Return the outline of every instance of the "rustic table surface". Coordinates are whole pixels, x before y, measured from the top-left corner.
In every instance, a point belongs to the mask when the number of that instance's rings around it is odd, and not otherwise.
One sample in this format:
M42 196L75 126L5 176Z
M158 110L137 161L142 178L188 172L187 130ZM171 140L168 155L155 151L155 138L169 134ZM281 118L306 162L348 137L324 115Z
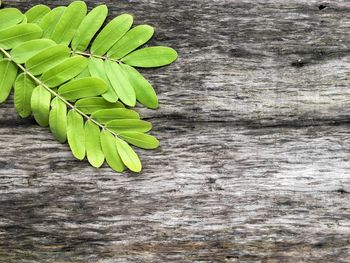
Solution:
M110 18L126 12L134 15L136 24L148 23L158 30L151 44L168 45L178 50L180 58L177 63L165 68L144 71L159 93L161 105L158 111L139 109L142 115L154 123L154 134L161 140L161 147L154 151L139 151L145 167L141 174L116 174L106 167L98 170L90 167L87 163L74 160L67 145L60 145L46 129L38 127L32 119L21 120L14 111L12 98L0 108L0 262L100 262L314 262L350 262L350 48L350 1L280 0L114 0L104 1L87 1L89 8L105 2L110 10ZM62 0L46 1L4 0L4 7L16 7L24 11L35 4L44 3L52 7L71 2Z

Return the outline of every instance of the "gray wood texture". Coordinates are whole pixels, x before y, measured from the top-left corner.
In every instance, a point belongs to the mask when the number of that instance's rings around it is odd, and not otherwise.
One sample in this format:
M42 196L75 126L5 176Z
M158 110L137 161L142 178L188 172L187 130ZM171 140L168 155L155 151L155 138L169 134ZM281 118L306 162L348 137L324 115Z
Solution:
M154 151L139 151L145 168L140 175L113 173L109 168L93 169L87 163L74 160L67 146L59 144L46 129L38 127L32 119L21 120L14 111L12 98L0 108L0 262L249 262L350 262L350 98L349 76L350 1L280 0L112 0L106 1L87 1L90 8L102 2L110 7L110 18L125 12L135 15L136 24L147 23L155 26L157 32L151 43L172 46L178 50L180 57L177 63L165 68L144 71L159 93L161 104L159 111L139 109L142 115L154 123L154 134L161 140L161 147ZM37 1L5 0L3 4L24 10L39 2L54 6L66 4L71 1Z

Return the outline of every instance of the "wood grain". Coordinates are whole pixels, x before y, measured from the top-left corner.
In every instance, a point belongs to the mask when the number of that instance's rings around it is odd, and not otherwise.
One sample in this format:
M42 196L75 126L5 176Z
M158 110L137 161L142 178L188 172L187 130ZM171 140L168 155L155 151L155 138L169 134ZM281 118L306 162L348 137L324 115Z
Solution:
M178 50L180 57L177 63L165 68L144 71L159 93L161 108L157 111L138 109L144 117L154 123L154 134L161 140L161 147L154 151L139 151L144 163L143 174L116 174L106 167L99 170L91 168L87 163L74 160L67 146L59 144L46 129L38 127L32 119L21 120L14 111L12 98L0 107L0 262L293 262L350 262L350 162L349 115L350 93L348 72L350 67L349 50L350 3L346 1L270 0L263 1L247 0L178 0L125 0L104 1L111 9L110 17L127 12L133 14L137 24L147 23L156 27L157 32L151 43L172 46ZM24 10L40 1L6 0L3 4ZM49 1L50 7L66 4L71 1ZM90 8L102 1L86 1Z

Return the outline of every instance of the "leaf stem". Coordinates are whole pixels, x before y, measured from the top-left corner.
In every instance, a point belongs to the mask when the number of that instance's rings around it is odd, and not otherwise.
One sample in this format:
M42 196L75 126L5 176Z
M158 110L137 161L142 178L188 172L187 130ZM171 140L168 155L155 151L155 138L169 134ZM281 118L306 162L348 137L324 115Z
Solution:
M123 63L119 60L110 58L111 57L105 56L101 56L93 54L88 52L72 51L71 52L72 54L76 54L81 55L87 57L93 57L98 58L103 60L107 60L119 63Z
M21 70L35 81L35 82L43 87L54 96L58 98L63 101L66 105L76 112L84 117L88 120L90 120L102 129L108 131L114 135L114 136L118 137L118 135L114 132L109 129L102 124L93 119L89 116L80 110L78 109L71 103L65 99L60 95L56 92L51 89L44 83L38 78L35 76L22 65L17 63L13 60L11 56L5 49L1 48L0 49L0 50L5 56L16 64Z

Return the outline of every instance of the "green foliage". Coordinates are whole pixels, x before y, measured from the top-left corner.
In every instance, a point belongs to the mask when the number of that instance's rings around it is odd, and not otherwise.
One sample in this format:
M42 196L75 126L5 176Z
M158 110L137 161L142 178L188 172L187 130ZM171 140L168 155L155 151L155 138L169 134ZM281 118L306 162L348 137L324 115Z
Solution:
M103 130L101 133L101 144L103 152L105 156L106 160L110 167L116 171L120 172L124 172L125 166L119 155L117 148L116 142L114 137L109 131Z
M11 91L11 89L16 79L17 73L17 68L15 64L8 59L4 59L0 61L0 103L4 102L8 97Z
M84 18L87 12L87 7L85 3L81 1L77 1L72 3L67 7L58 21L56 26L52 33L51 38L58 44L63 44L68 45L71 41L77 29Z
M94 112L91 114L91 118L103 124L107 123L113 120L120 119L139 119L140 117L138 113L132 110L123 108L115 108L113 109L104 109L98 110Z
M146 121L135 119L117 119L119 120L114 120L106 122L106 127L112 131L116 132L117 133L132 131L139 132L145 132L143 133L150 131L152 128L152 124Z
M31 101L32 93L34 89L36 86L36 84L28 74L24 73L20 73L22 74L19 74L14 85L14 102L15 108L18 113L22 118L26 118L30 116L32 112L31 107Z
M12 49L11 54L12 59L17 63L22 64L29 60L29 59L33 57L43 50L56 45L55 42L49 39L33 39L35 40L28 41L21 44Z
M149 47L142 49L136 51L132 53L121 59L121 61L131 66L141 67L148 68L164 66L169 64L173 62L177 57L177 53L172 49L168 47L164 47L158 46L160 47Z
M110 81L108 77L107 76L105 69L105 64L106 62L100 59L93 57L90 58L88 69L89 67L89 74L92 76L98 77L104 80L108 86L108 90L106 93L102 94L102 97L109 102L117 102L119 98L117 94L112 86Z
M86 114L91 114L100 110L110 109L119 108L125 108L125 107L122 103L118 102L114 103L111 103L107 101L101 97L92 97L83 99L78 100L75 104L75 107Z
M62 45L55 45L51 47L49 47L41 51L37 54L30 58L25 62L25 66L33 75L37 76L42 74L53 68L53 67L57 65L70 56L70 49Z
M103 165L104 159L104 155L102 149L102 147L100 141L100 129L93 121L89 120L85 122L85 132L86 148L87 158L90 164L94 167L98 168Z
M84 121L82 115L77 112L74 110L70 110L68 114L67 121L67 134L68 142L73 154L77 159L82 160L84 159L86 150L85 144L85 140Z
M1 30L0 33L0 48L7 50L11 49L15 47L24 42L35 39L40 38L42 35L42 30L38 25L34 24L20 24Z
M6 8L8 9L4 9L0 10L0 30L6 29L6 28L19 24L24 18L23 14L17 9L13 8Z
M133 21L133 17L127 14L123 14L110 21L97 36L92 45L91 50L92 54L101 56L107 53L120 38L129 30L132 25Z
M119 98L123 103L127 105L132 107L136 105L136 96L135 92L130 83L127 76L118 63L115 63L110 61L106 61L105 64L105 69L107 76L111 83L112 87Z
M51 9L47 6L39 4L33 7L26 12L25 15L27 19L27 23L39 23L45 15L51 11Z
M150 40L154 33L154 29L151 26L147 25L139 25L129 31L109 50L107 54L109 58L115 59L119 59L123 58L123 57L136 49L146 43Z
M51 109L49 117L49 124L51 131L56 138L62 143L66 142L67 134L67 105L61 100L57 97L55 97L51 102Z
M36 5L23 14L17 8L0 9L0 102L5 102L14 86L14 108L23 119L32 115L40 126L49 127L54 137L62 143L67 141L75 157L80 160L86 158L93 167L101 167L105 161L114 171L121 172L127 167L134 172L140 172L142 167L139 157L129 144L144 149L156 149L159 145L159 141L151 135L147 134L152 128L152 124L141 119L137 112L128 108L136 106L137 101L149 108L154 109L158 108L158 99L154 88L138 71L135 67L162 67L177 60L177 52L169 47L141 47L153 37L154 29L148 25L140 25L132 28L133 16L126 14L118 16L103 26L108 14L108 9L106 5L97 6L89 12L84 1L75 1L66 7L62 6L51 9L45 5Z
M95 8L84 18L77 31L72 41L71 46L74 51L81 51L81 52L85 51L90 43L90 42L101 27L103 24L106 18L108 13L108 9L106 5L102 5Z
M43 31L43 37L46 38L50 38L55 28L61 17L66 9L66 7L58 7L56 8L55 8L44 16L40 21L39 24Z
M44 127L48 126L49 122L50 106L51 100L51 96L50 92L46 90L42 85L35 87L32 93L31 100L31 106L34 117L36 121L40 126Z
M87 68L88 63L87 59L81 56L73 56L64 60L60 63L46 71L42 76L41 79L48 87L53 88L51 87L56 87L75 77L81 73L85 68Z

